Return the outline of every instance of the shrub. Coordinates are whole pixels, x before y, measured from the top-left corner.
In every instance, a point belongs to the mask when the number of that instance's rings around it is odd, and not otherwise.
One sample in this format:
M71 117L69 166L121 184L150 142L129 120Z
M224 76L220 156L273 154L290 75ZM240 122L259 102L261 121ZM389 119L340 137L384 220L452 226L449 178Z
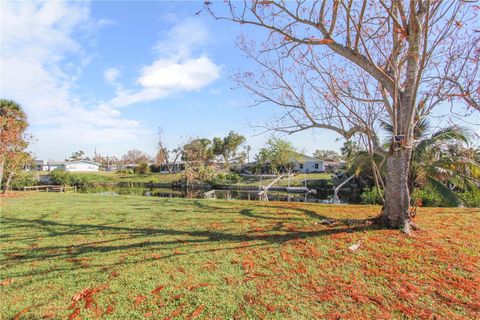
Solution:
M161 165L157 165L154 164L150 165L150 171L154 173L162 172L161 171Z
M215 184L233 184L238 182L241 180L241 176L239 174L235 173L224 173L220 172L214 176L211 182Z
M466 206L471 207L477 208L480 207L480 191L476 191L473 190L471 191L457 194L463 200L466 205Z
M92 187L93 186L91 182L85 177L80 177L72 175L73 179L72 180L72 185L73 185L80 189L85 190Z
M49 175L51 183L57 185L71 186L75 186L80 189L86 189L92 187L92 183L88 179L87 177L83 176L77 176L68 172L56 169L52 171Z
M73 185L73 176L69 173L62 170L56 169L49 173L50 182L55 185Z
M121 169L123 170L118 170L114 173L119 174L132 174L134 173L133 170L129 169Z
M371 187L365 187L362 192L360 196L362 205L363 204L382 204L382 200L378 194L378 193L375 187L369 188ZM381 194L383 195L383 190L380 190Z
M188 184L193 183L210 183L214 180L215 173L214 169L203 164L194 164L186 167L182 174L182 180Z
M21 190L25 187L32 186L36 185L38 183L38 179L36 175L36 174L29 172L20 172L20 173L14 176L10 184L11 189L16 190Z
M141 174L146 174L150 172L150 169L147 163L142 163L140 164L134 168L134 173Z

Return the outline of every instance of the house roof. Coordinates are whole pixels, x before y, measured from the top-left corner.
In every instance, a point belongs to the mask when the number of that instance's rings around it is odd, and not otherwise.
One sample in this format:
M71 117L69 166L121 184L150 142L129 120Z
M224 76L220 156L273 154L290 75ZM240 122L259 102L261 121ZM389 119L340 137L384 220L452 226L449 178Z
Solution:
M302 154L298 154L298 156L302 158L303 161L312 161L316 162L323 161L323 160L313 157ZM299 159L295 159L293 160L297 160Z
M298 158L294 157L292 157L291 162L303 162L307 161L318 162L324 162L324 160L302 154L298 154ZM243 164L246 166L253 166L257 164L257 161L254 161L249 163ZM268 163L267 161L266 163ZM299 158L301 159L298 159Z
M52 161L50 160L46 163L49 165L64 165L65 162L63 161Z
M80 162L92 164L100 166L102 164L93 161L87 160L66 161L62 161L48 160L49 161L41 160L35 160L35 163L39 164L50 165L64 165L69 164L80 163Z
M93 161L87 160L78 160L74 161L65 161L64 164L68 164L81 163L81 162L86 163L92 164L100 166L102 164Z

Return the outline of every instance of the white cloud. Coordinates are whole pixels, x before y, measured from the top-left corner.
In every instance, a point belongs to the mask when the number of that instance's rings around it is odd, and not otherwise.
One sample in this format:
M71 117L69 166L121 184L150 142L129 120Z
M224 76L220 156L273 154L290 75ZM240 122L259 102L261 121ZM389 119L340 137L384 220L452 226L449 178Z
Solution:
M61 159L77 149L91 147L95 145L100 148L111 148L121 143L136 143L139 131L145 134L139 122L123 118L119 111L105 104L89 103L85 102L83 97L76 96L71 92L76 80L81 75L82 67L90 58L76 39L76 34L81 31L82 35L90 33L95 26L102 25L101 21L97 23L91 19L88 4L81 2L44 2L40 3L18 2L2 2L1 21L1 36L2 42L0 79L3 97L15 100L21 104L27 112L32 132L38 141L33 148L40 157L53 157Z
M177 60L190 58L196 51L205 47L210 42L210 35L208 30L200 20L192 18L188 18L176 24L167 32L165 37L156 44L155 49L162 56L166 56L174 58Z
M207 86L220 78L221 67L216 64L202 52L197 54L208 42L210 37L207 29L199 20L191 19L187 19L175 25L168 31L163 39L156 44L155 49L159 53L159 58L143 68L136 82L140 85L140 89L118 90L116 96L110 101L110 105L114 107L121 107L136 103L147 102L159 99L177 92L197 91Z
M137 80L144 88L155 88L167 91L182 90L187 91L198 90L219 78L220 71L220 67L214 64L208 57L203 56L196 59L188 59L183 62L179 62L169 59L161 59L157 60L151 65L144 68L141 77Z
M107 83L111 84L115 83L118 78L121 74L120 70L116 68L110 68L104 71L104 78Z

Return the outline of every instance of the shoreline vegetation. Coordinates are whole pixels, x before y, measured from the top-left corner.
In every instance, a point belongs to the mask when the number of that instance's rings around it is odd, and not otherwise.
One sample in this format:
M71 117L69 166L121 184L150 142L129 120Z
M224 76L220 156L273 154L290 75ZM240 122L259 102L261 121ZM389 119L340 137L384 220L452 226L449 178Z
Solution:
M11 192L0 204L2 212L1 270L3 302L0 307L0 318L120 318L165 317L298 319L375 318L433 318L448 315L452 318L476 319L480 314L478 303L480 250L480 217L478 209L420 208L415 221L421 228L413 237L407 237L397 230L380 229L365 223L365 219L378 215L379 206L349 205L344 206L293 203L232 201L120 196L113 199L92 194L70 193L63 194Z
M141 195L140 189L151 191L155 189L172 188L172 190L185 189L182 173L144 173L146 174L119 172L71 172L54 171L50 172L27 172L12 185L13 190L23 190L23 186L30 186L42 184L52 184L50 177L55 176L53 184L76 186L78 191L87 193L115 191L121 189L123 194L134 194ZM317 194L313 202L322 202L332 198L334 187L341 182L331 173L300 173L288 178L283 178L270 190L274 191L278 186L277 191L288 186L293 187L304 187L307 180L307 188L315 190ZM232 181L227 174L221 179L205 182L199 182L189 185L189 190L208 190L257 191L272 182L276 177L269 175L262 176L248 175L240 175L234 174ZM375 189L362 184L361 180L340 189L340 196L347 202L353 204L380 204L381 200ZM414 191L413 197L421 200L421 205L428 207L451 207L452 205L440 194L428 187ZM469 207L480 207L480 198L478 192L465 192L457 194L464 200L462 206Z

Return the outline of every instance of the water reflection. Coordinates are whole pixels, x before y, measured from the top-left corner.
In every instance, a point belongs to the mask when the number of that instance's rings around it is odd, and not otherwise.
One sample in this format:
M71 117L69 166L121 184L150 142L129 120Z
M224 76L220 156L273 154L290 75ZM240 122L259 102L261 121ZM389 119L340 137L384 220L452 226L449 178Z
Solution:
M177 198L206 198L205 193L213 190L191 190L164 188L154 188L150 189L138 188L113 188L115 189L103 190L98 190L92 191L99 195L105 196L126 195L133 195L154 197ZM333 194L331 195L326 195L325 193L315 194L303 194L274 191L270 191L268 194L268 200L271 201L297 202L318 203L331 203ZM260 200L259 191L235 190L215 190L210 193L210 198L216 199L235 200L245 200L258 201ZM348 202L348 195L340 198L341 202L346 203Z

